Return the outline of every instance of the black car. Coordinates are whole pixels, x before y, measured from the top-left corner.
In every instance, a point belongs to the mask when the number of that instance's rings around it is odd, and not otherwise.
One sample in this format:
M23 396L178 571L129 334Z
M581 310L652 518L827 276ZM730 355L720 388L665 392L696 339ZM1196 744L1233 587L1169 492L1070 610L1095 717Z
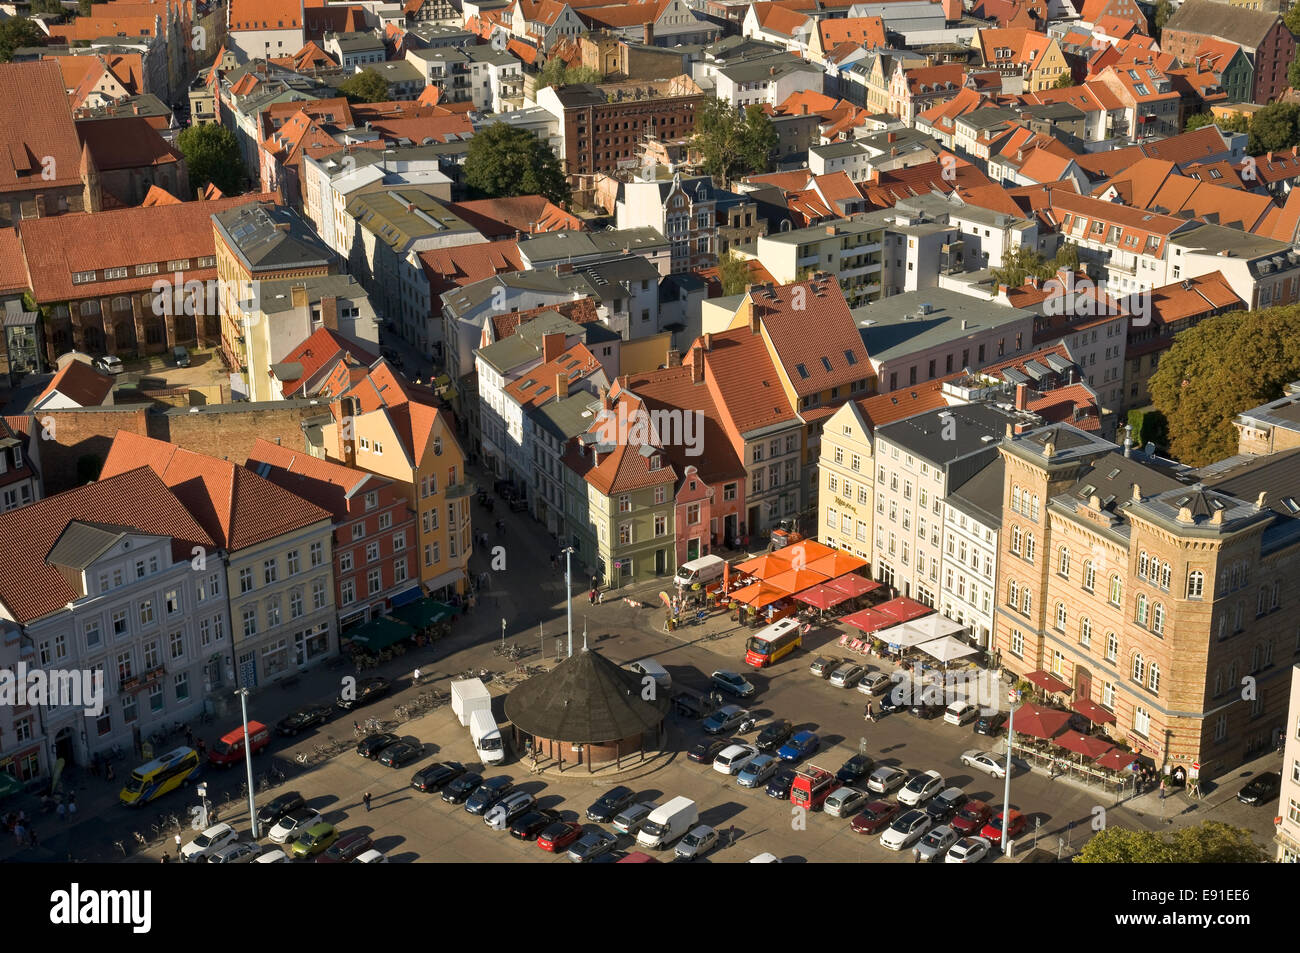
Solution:
M477 773L467 772L455 777L442 788L441 799L445 802L453 804L463 804L483 782L483 776Z
M694 745L687 754L688 759L697 763L711 764L721 750L734 742L730 739L705 738Z
M912 715L921 719L926 720L932 719L941 716L944 711L944 707L939 705L927 704L912 704L909 710Z
M357 746L357 753L363 757L374 761L383 749L401 740L397 735L385 732L367 736L360 741Z
M466 771L464 766L455 762L439 762L425 767L414 774L411 779L411 786L421 791L428 792L439 790L455 779L463 775Z
M779 719L769 723L761 728L754 743L760 752L771 753L785 743L792 736L794 729L790 721L785 719Z
M975 733L988 736L995 736L1001 732L1007 720L1006 713L996 712L988 715L981 715L976 721L973 729Z
M625 786L618 786L607 792L586 810L586 819L598 823L608 823L621 812L632 805L636 799L636 792Z
M880 698L878 705L879 712L884 713L891 713L905 710L910 707L905 694L900 698L895 698L895 693L891 691Z
M932 820L932 827L947 824L970 799L969 796L957 788L950 788L941 792L929 801L924 809Z
M768 797L784 800L789 800L791 787L797 770L792 767L785 767L778 771L767 784L766 793Z
M386 766L393 768L398 768L413 761L418 760L422 753L422 748L403 741L389 746L382 750L377 760Z
M1281 777L1276 771L1259 775L1249 781L1237 795L1237 800L1248 805L1263 805L1277 797L1280 791Z
M291 791L279 795L271 801L260 808L257 815L259 823L262 827L268 829L289 813L306 806L305 800L299 792Z
M535 840L538 834L549 825L561 819L557 811L549 809L536 809L527 812L517 819L510 827L510 832L513 837L523 840Z
M855 755L847 761L836 773L836 780L844 785L857 786L870 774L874 767L874 760L868 755Z
M382 677L375 676L359 679L355 687L354 698L349 699L341 695L336 702L337 707L342 710L351 710L356 707L368 704L386 695L391 691L392 685L391 681Z
M294 711L276 724L277 733L288 736L294 736L307 729L325 723L331 715L331 709L321 705L308 705Z
M467 799L465 803L465 810L472 814L482 816L494 805L513 790L514 784L513 779L503 775L486 779Z
M686 692L681 692L673 696L672 703L677 714L690 718L703 718L710 706L703 698Z

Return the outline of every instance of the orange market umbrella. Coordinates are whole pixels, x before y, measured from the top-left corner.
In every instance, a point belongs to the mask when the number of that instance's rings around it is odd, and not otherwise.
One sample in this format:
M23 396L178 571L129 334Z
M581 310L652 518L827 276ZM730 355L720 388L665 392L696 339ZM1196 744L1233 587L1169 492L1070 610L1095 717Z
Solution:
M783 590L777 589L763 582L757 582L741 588L730 594L730 599L748 605L756 609L764 607L786 597L789 593Z
M867 560L861 558L840 550L834 550L833 552L809 562L807 568L834 578L857 570L867 565Z
M827 582L829 578L820 573L807 569L792 570L776 575L764 580L769 585L788 593L797 593L816 585Z
M758 556L735 565L733 569L737 574L754 576L761 580L767 579L790 569L790 559L781 557L779 553Z

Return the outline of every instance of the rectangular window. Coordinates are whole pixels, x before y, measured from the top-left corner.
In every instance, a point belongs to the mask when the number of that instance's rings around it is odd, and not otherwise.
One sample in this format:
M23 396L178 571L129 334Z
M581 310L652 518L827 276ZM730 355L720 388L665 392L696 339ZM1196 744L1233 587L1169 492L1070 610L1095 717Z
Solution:
M290 550L286 555L287 574L290 576L296 575L300 570L300 553L298 549Z
M313 606L314 610L324 609L326 602L326 593L325 582L318 580L313 582L312 586L313 600Z
M320 542L310 544L310 567L316 567L322 565L323 561L323 548Z
M242 568L239 573L239 585L241 594L252 591L253 587L253 574L251 568Z

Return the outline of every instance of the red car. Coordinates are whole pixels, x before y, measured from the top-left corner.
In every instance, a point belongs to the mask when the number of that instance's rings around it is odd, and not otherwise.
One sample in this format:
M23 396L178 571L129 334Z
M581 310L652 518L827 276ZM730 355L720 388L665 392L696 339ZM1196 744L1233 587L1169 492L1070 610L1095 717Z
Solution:
M995 844L1001 844L1003 833L1003 815L1006 814L1006 835L1012 839L1016 838L1027 824L1027 818L1015 809L1004 812L999 812L986 823L980 834Z
M569 822L559 821L548 826L539 835L537 841L539 848L554 853L566 851L583 833L581 825L575 822Z
M862 834L875 834L884 829L895 817L901 809L899 803L883 800L876 800L867 804L860 813L854 816L850 826L854 832Z
M963 836L978 834L989 820L992 814L991 808L984 802L972 799L962 806L950 823L954 830Z

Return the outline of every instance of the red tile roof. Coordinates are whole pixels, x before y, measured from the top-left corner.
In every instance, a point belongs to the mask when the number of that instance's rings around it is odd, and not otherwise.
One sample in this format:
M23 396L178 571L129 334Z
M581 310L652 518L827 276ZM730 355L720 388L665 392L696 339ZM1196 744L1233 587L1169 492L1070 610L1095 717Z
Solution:
M390 484L390 480L382 476L312 456L304 451L298 451L258 438L251 449L245 467L255 472L261 472L260 464L271 465L263 475L265 479L331 513L336 522L347 520L349 499L364 485L371 489Z
M115 437L101 471L101 480L144 465L156 472L216 543L229 551L238 551L331 518L329 512L231 462L180 448L162 441L119 430Z
M0 228L0 292L11 292L23 290L28 287L28 282L21 244L15 227Z
M295 395L315 377L319 371L337 361L369 367L378 357L347 338L322 326L286 355L281 363L300 363L304 369L300 378L280 381L282 393L287 398Z
M946 406L947 402L942 391L943 379L926 382L914 387L904 388L857 400L855 403L870 427L877 428L915 415Z
M507 395L523 408L539 406L558 396L556 385L558 377L562 374L567 376L570 389L574 387L577 383L601 370L601 364L583 343L577 343L553 360L535 367L507 385L504 390Z
M4 154L0 162L0 193L44 190L80 184L79 172L82 148L72 120L61 69L57 63L47 61L0 64L0 137ZM44 174L53 174L53 179L44 178Z
M49 384L36 399L38 403L56 391L72 400L80 407L94 407L101 406L113 387L114 379L97 371L87 363L74 359L57 372Z
M753 333L747 326L709 335L710 347L704 354L705 377L719 411L739 435L775 424L796 420L795 412L786 395L767 347L761 335Z
M563 210L541 195L525 195L449 203L447 207L488 238L513 237L520 232L528 234L561 230L583 230L586 226L582 219Z
M142 207L149 207L161 205L176 205L181 204L181 200L169 192L156 185L151 185L141 204Z
M795 392L801 398L837 387L846 388L851 382L872 376L871 367L862 337L837 281L831 276L762 289L754 289L750 294L754 310L759 316L763 331ZM817 328L817 334L808 334L810 328Z
M823 50L829 50L843 43L851 42L868 50L887 45L884 21L878 15L852 18L824 19L817 23Z
M175 167L184 160L181 153L169 145L153 127L147 118L134 116L123 116L99 119L85 119L77 121L76 128L81 143L89 148L95 165L101 173L105 172L168 166Z
M261 30L296 29L302 25L303 7L301 0L231 0L228 12L228 24L230 30Z
M78 596L58 569L46 562L47 553L72 520L129 526L144 533L173 537L172 559L190 561L195 545L211 551L217 545L150 468L138 467L117 475L103 475L96 481L0 515L0 601L16 621L23 625L56 612Z
M670 460L683 474L687 465L695 466L704 481L712 483L718 480L744 478L746 469L735 451L722 424L722 416L705 381L692 382L693 358L689 353L680 367L664 368L630 376L627 383L629 388L642 399L649 410L678 410L702 415L703 429L694 431L698 441L697 448L707 451L697 455L689 455L690 450L685 441L670 442L666 449Z
M607 416L597 415L589 431L600 435L601 442L613 446L585 474L584 479L604 495L634 491L664 484L671 486L676 483L677 475L650 426L638 427L636 423L647 411L644 402L615 384L610 393L611 409ZM653 471L650 467L652 455L641 454L641 446L659 447L662 466ZM649 438L645 444L628 442L642 433ZM628 423L625 433L621 424L625 419Z
M592 323L599 320L596 303L590 298L583 298L578 300L545 305L523 311L491 315L493 333L497 341L510 337L523 325L548 312L555 312L578 324Z
M417 253L424 271L435 303L438 295L457 287L461 287L498 274L523 270L523 264L516 241L508 240L424 250Z

